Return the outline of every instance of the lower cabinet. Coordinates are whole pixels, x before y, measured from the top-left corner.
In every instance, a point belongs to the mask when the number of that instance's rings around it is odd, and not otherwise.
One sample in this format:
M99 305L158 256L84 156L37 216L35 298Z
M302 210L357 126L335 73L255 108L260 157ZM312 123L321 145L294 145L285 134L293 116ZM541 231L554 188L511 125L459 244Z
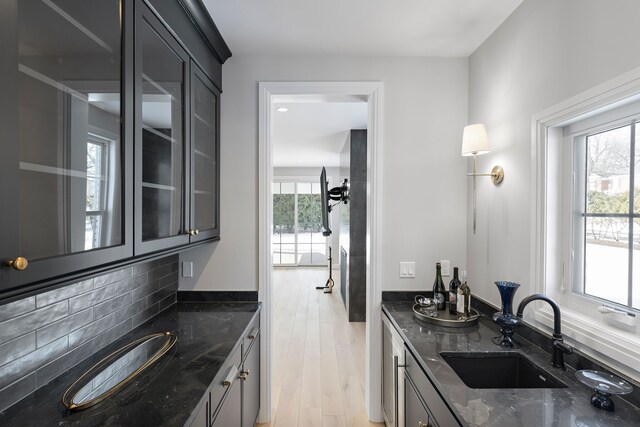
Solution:
M423 404L415 387L408 378L405 378L405 383L404 387L405 395L405 425L413 427L435 427L435 422L430 422L430 417L426 408Z
M210 402L210 395L211 394L207 393L206 399L196 414L192 421L190 425L192 427L198 427L207 426L209 422Z
M402 404L404 400L404 393L402 387L404 376L403 376L405 356L404 351L404 342L385 314L382 317L383 325L383 338L382 347L383 355L382 360L383 364L382 377L382 407L384 420L387 427L404 427L404 408Z
M241 426L241 410L242 400L241 385L239 379L230 385L219 410L213 421L212 426L215 427L222 427Z
M250 332L240 340L238 344L221 369L222 375L221 379L216 379L207 392L189 426L194 427L250 427L255 426L260 406L260 331L259 317L248 329Z
M243 364L243 369L241 374L242 384L242 427L251 427L255 426L260 406L260 334L255 335L254 341Z
M404 383L405 399L405 427L458 427L460 424L424 372L413 355L409 350L405 350L405 379Z

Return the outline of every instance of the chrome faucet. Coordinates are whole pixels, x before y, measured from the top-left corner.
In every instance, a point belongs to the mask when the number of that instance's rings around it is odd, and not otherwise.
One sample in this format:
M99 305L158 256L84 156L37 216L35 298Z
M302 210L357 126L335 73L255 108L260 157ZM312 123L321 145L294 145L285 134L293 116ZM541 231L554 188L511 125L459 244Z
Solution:
M573 351L571 347L563 341L563 337L561 331L561 318L560 309L556 303L553 300L542 294L534 294L523 299L518 306L516 317L522 320L524 308L531 302L537 300L546 301L552 307L554 315L553 349L553 353L551 365L556 368L565 370L564 358L563 354L571 354Z

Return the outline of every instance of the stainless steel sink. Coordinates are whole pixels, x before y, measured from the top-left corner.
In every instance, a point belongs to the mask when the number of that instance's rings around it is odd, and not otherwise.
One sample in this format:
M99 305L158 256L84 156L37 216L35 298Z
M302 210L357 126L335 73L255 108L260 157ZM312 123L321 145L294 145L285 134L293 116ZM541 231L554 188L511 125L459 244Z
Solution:
M544 371L519 352L442 352L441 356L449 365L463 382L470 388L483 389L535 388L566 388L567 386Z

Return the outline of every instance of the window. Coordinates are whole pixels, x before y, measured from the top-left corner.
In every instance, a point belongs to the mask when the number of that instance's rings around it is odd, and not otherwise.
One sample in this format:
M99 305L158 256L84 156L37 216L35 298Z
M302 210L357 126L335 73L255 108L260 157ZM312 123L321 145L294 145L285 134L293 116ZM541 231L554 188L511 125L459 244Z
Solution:
M273 234L272 238L273 250L273 265L327 265L327 239L322 234L321 199L319 182L299 179L295 182L273 182Z
M108 145L108 141L96 135L89 134L87 145L87 167L86 190L86 209L85 232L85 250L97 248L104 246L103 241L105 237L103 231L107 206L107 186Z
M533 116L533 138L532 199L531 282L536 292L544 293L555 300L562 309L562 331L571 345L636 380L640 379L640 74L640 69L576 96ZM526 315L529 323L551 332L553 324L553 315L547 305L539 304Z
M586 295L617 304L624 308L640 309L640 278L638 274L640 267L640 192L639 181L636 177L640 172L637 168L640 158L637 154L637 133L639 126L634 118L627 123L610 128L600 129L571 137L575 159L575 169L578 175L573 191L579 204L575 211L579 217L574 219L575 235L580 237L574 240L574 260L577 253L581 258L574 263L578 269L576 289Z

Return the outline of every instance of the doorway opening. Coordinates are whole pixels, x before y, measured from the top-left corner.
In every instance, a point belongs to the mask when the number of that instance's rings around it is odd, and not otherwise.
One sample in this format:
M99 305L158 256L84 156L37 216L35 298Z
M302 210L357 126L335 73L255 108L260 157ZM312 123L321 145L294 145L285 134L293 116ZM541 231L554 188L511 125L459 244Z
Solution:
M260 184L259 219L259 297L263 304L261 320L265 338L261 348L261 405L260 422L278 423L274 399L282 400L291 389L281 372L274 372L276 356L281 359L275 330L284 323L294 324L289 334L292 341L314 331L314 315L322 316L330 323L334 321L329 312L340 306L344 315L344 306L338 294L334 297L315 290L316 281L327 280L321 276L327 269L310 268L286 269L274 272L276 253L281 265L283 252L292 265L306 265L301 256L310 252L306 261L313 260L316 249L320 255L323 241L300 242L300 218L295 217L295 199L302 193L298 186L311 183L310 200L314 196L313 181L304 181L313 178L317 181L321 167L317 167L317 173L300 172L294 175L292 169L305 167L303 159L295 159L298 164L285 171L278 171L274 133L276 114L276 105L290 102L306 104L359 102L366 105L367 155L366 272L366 324L360 323L364 344L361 356L364 368L361 375L350 378L352 388L347 384L347 391L339 386L335 394L321 391L313 376L307 377L309 387L299 391L295 399L321 402L313 408L328 409L331 400L343 400L357 396L346 392L355 390L359 381L364 403L362 416L372 421L382 421L380 405L381 369L381 328L375 326L380 325L381 241L381 226L382 104L383 83L377 82L337 82L325 83L303 82L260 82L259 87L259 176ZM288 219L280 231L286 228L293 231L294 246L281 247L292 243L282 241L281 234L275 234L274 194L282 194L282 183L294 183L293 193L294 215ZM276 279L312 285L313 292L307 292L302 297L307 309L301 308L300 300L284 303L276 301ZM319 322L317 335L321 340L332 334L336 343L350 341L349 332L328 328ZM319 362L315 370L321 382L322 349L314 349L315 341L311 339L305 353L311 367L316 357ZM326 240L325 247L333 247L334 261L339 253L338 220L336 216L333 235ZM304 424L308 421L299 416L318 416L318 411L298 411L298 416L284 413L279 416ZM327 375L347 369L338 353L344 349L337 345L333 351L338 370L327 370ZM287 321L276 317L275 312L288 309L295 314ZM297 328L298 314L304 314L311 322ZM315 153L310 156L317 163L319 154ZM319 415L331 417L330 411ZM320 265L326 266L326 256ZM284 383L286 387L273 390ZM303 279L300 275L307 275L310 279ZM295 245L312 245L304 248ZM286 251L293 252L294 259Z

